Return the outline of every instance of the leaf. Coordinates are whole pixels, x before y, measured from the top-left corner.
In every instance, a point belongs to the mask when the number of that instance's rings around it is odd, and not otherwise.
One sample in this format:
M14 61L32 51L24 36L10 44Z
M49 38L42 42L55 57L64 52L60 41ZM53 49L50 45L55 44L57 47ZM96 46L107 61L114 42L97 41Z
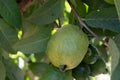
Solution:
M44 72L40 78L42 80L72 80L72 74L71 70L64 72L62 72L57 68L52 65L49 65L49 67L46 71L45 74ZM46 76L47 76L47 77L46 78Z
M112 8L106 8L102 9L99 11L94 11L90 13L87 15L85 20L88 25L92 27L99 28L108 29L115 32L120 32L120 27L119 29L120 24L117 14L117 13L114 7Z
M85 17L87 12L86 11L86 7L84 3L82 1L78 0L71 0L71 1L75 7L78 13L81 17Z
M29 66L29 67L33 73L35 75L41 77L41 75L45 72L46 72L49 67L49 65L45 63L42 63L39 62L35 63L31 63Z
M76 0L77 7L76 8L78 12L79 15L83 17L87 16L86 15L86 7L84 3L78 0Z
M109 60L109 55L106 50L103 46L98 45L96 46L99 51L101 56L102 56L107 63Z
M106 1L103 0L80 0L83 2L87 4L89 8L88 9L88 13L95 10L99 10L101 8L105 8L110 7L110 5L104 2Z
M16 2L14 1L16 0L0 0L0 13L3 18L9 23L13 26L19 29L22 27L21 15L20 10Z
M4 64L3 65L2 61L0 61L0 80L5 80L6 72L6 70Z
M64 0L50 0L47 2L41 7L34 12L33 13L28 19L27 17L27 20L33 23L40 25L48 24L51 23L57 19L63 11L64 4Z
M120 42L119 44L120 40L120 35L119 33L116 37L115 35L115 39L114 39L117 45L119 50L120 50Z
M120 80L119 73L120 75L120 53L119 49L120 47L118 48L117 44L119 44L120 42L119 43L115 43L114 40L110 39L109 43L110 51L109 51L112 57L112 71L111 80Z
M45 55L45 52L40 52L42 53L35 53L34 56L36 60L36 62L40 62L41 60L41 58L42 60Z
M4 59L3 62L5 66L6 70L6 75L9 79L10 80L24 80L24 76L22 71L23 70L19 69L19 67L10 60L8 59Z
M117 11L119 18L120 21L120 7L119 3L120 5L120 0L114 0Z
M27 28L25 29L24 27L24 32L23 39L22 39L19 41L13 46L15 50L20 51L21 51L26 54L35 53L44 52L46 48L47 44L48 41L50 36L51 36L51 30L54 28L52 27L53 25L40 26L36 25L31 25L27 24L29 25L23 26Z
M0 49L0 62L2 59L2 52L3 52L1 48Z
M27 9L24 13L23 16L25 17L29 17L34 11L42 6L38 0L37 0L33 1L33 2Z
M97 28L93 28L92 26L91 30L99 36L105 37L103 36L111 37L117 35L117 32L114 32L107 29Z
M4 20L0 19L0 46L3 48L7 51L13 53L17 53L13 50L12 46L16 41L17 43L18 38L17 37L17 30L16 32L13 28L12 30L12 26L11 28Z
M38 62L40 63L31 63L29 66L29 67L33 73L34 74L40 78L40 80L72 80L72 78L71 69L70 71L62 72L57 68L52 65L50 65L46 63L42 63Z

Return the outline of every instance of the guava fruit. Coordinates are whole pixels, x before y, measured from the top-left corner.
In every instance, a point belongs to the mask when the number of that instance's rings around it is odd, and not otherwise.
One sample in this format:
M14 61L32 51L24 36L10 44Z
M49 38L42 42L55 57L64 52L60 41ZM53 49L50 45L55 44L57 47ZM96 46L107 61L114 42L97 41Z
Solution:
M75 79L78 80L87 80L89 76L90 72L90 67L86 64L79 64L77 67L72 70L72 74Z
M87 52L83 60L84 63L89 64L94 64L97 60L98 59L99 53L96 47L91 44L89 44L89 47Z
M63 71L75 68L82 60L85 55L87 51L89 42L88 39L87 35L80 29L78 28L80 27L71 24L65 25L59 29L57 31L54 35L53 34L48 42L47 49L46 48L46 53L51 63L55 66L61 68L59 69Z
M73 71L69 70L65 72L62 72L57 68L51 65L50 65L48 69L47 68L46 72L44 72L40 78L40 80L72 80L72 72Z
M103 0L106 2L110 4L114 4L114 0Z
M99 57L97 61L93 64L90 65L90 69L91 71L90 75L93 76L94 76L104 73L106 70L106 65L104 59L101 57Z

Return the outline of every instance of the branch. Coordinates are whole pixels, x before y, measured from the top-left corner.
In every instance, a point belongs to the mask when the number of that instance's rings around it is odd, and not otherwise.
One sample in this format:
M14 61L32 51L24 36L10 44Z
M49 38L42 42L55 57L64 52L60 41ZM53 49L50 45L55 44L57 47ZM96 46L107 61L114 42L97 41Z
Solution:
M108 46L108 44L96 34L84 23L76 10L70 0L68 0L68 2L72 9L72 11L78 19L79 22L82 26L83 27L87 30L95 37L97 38L95 39L97 39L103 43L104 45Z

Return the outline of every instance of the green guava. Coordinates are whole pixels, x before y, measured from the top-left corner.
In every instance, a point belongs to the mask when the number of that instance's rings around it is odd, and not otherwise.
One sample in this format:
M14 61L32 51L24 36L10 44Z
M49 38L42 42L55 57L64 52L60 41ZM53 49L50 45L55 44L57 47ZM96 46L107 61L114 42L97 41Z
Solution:
M114 0L103 0L106 2L110 4L114 4Z
M83 60L84 63L89 64L94 64L97 60L98 59L99 53L96 47L91 44L89 44L89 47L87 52Z
M80 29L79 28L79 27L74 25L68 24L69 25L65 25L59 29L57 31L54 35L53 34L48 42L46 53L49 59L54 66L58 67L63 71L75 68L80 63L84 57L87 51L89 42L88 39L87 35Z
M106 65L104 59L101 57L99 57L97 61L93 64L90 65L90 69L91 71L90 75L93 76L94 76L104 73L106 70Z
M90 67L86 64L79 64L77 67L72 70L72 74L75 79L78 80L87 80L89 76L90 72Z

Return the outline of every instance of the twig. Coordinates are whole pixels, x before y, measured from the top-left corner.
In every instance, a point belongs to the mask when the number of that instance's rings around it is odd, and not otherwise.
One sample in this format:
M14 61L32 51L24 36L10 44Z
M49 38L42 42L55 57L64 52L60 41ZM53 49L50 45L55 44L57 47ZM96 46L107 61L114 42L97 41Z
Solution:
M77 17L79 22L82 26L83 27L87 30L95 37L97 38L95 39L97 39L103 43L104 45L108 46L108 44L96 34L89 28L88 27L82 20L78 13L74 7L70 0L68 0L68 2L72 9L72 11L76 16Z

